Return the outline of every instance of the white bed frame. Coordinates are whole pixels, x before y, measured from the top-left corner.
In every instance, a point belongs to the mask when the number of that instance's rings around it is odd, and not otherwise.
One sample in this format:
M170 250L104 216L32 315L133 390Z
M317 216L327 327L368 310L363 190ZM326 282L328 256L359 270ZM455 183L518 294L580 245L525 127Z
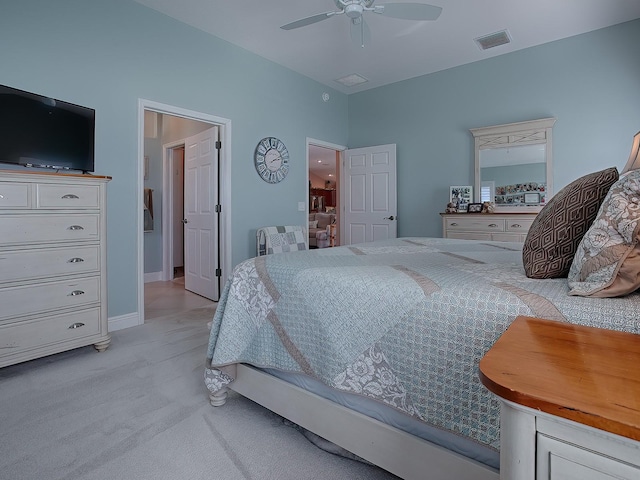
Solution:
M432 480L499 480L499 472L485 465L342 406L247 365L238 364L235 378L229 388L302 427L380 467L406 480L428 478ZM221 406L226 402L227 390L210 395L211 406Z

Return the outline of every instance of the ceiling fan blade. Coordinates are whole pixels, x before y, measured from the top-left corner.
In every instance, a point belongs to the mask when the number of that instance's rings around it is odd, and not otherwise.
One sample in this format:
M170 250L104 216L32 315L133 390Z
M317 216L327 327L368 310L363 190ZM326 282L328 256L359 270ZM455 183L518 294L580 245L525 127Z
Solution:
M385 16L401 19L423 21L429 21L436 20L440 15L442 11L441 7L426 4L416 3L395 3L391 4L387 4L377 5L373 12L379 13Z
M327 12L315 15L298 20L282 26L280 28L284 30L290 30L309 25L319 22L328 18L340 12L329 11L331 12Z
M370 43L371 37L371 33L369 28L367 24L362 16L356 18L352 18L350 24L350 31L352 42L357 45L363 48Z

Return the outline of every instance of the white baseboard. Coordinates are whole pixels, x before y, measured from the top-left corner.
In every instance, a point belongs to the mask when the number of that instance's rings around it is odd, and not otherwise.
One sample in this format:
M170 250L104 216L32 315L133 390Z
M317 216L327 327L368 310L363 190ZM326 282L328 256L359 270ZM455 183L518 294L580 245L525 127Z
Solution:
M164 272L160 271L159 272L155 272L147 273L144 274L144 283L163 281L163 273Z
M110 332L140 325L144 323L140 317L138 312L131 313L115 317L110 317L108 320L108 331Z

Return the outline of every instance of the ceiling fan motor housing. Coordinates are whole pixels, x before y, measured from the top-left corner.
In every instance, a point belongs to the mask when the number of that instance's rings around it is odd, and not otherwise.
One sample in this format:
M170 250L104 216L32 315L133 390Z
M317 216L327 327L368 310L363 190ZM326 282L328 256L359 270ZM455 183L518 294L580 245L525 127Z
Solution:
M361 17L364 10L369 8L375 0L334 0L338 8L344 11L347 16L352 19Z
M347 17L352 18L352 19L361 17L362 13L364 10L362 5L358 4L350 4L352 5L347 5L344 10Z

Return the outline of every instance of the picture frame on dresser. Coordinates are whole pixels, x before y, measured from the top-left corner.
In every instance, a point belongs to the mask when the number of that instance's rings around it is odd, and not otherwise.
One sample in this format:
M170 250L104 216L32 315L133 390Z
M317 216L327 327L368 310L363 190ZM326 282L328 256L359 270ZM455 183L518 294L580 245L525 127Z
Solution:
M473 187L469 185L464 186L449 186L449 202L454 204L458 212L467 212L469 204L473 202Z
M469 203L467 209L467 213L482 213L483 209L483 204L481 203Z

